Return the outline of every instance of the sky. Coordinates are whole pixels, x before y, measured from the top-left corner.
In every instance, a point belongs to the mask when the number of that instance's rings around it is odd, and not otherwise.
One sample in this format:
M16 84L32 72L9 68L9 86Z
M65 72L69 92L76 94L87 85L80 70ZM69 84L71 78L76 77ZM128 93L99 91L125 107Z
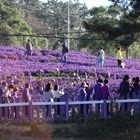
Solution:
M93 7L98 7L102 5L103 6L108 6L112 3L107 0L79 0L80 3L85 3L89 9ZM45 2L49 1L47 0L41 0L39 1ZM67 0L61 0L64 1L69 1Z

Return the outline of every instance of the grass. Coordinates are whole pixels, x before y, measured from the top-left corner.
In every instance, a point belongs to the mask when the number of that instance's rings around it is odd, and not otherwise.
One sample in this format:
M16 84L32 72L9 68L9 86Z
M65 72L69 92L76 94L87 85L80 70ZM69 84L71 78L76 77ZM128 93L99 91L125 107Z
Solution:
M82 140L139 140L140 136L140 114L136 115L123 114L119 113L115 115L110 119L102 119L96 118L98 117L94 115L89 118L84 119L84 118L80 116L75 119L72 119L69 121L43 122L23 122L17 123L11 122L0 124L1 130L0 136L4 139L2 140L6 140L6 137L16 137L14 138L21 137L38 138L43 140L46 139L46 140L51 139L51 140L56 139L61 139L65 140L70 139L77 140L81 139Z

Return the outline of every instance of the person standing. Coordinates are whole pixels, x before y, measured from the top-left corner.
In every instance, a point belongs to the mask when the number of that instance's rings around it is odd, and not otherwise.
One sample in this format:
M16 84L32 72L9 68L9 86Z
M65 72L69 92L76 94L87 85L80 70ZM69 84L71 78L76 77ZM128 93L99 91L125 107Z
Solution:
M98 79L98 80L94 87L92 92L93 96L93 99L96 100L101 100L103 95L102 91L103 81L102 79ZM97 104L96 107L97 107L97 111L98 115L100 115L100 111L101 107L100 104Z
M129 82L130 79L128 75L125 75L122 82L121 82L119 86L119 90L120 98L127 99L127 95L130 94L130 88L131 90ZM127 107L127 103L124 103L124 108L125 112L126 112L128 108ZM122 106L121 105L120 110L122 110Z
M108 100L110 97L110 93L108 83L109 83L108 79L105 79L104 82L104 86L103 84L101 91L102 89L102 99ZM109 103L107 103L107 115L111 114L109 112Z
M63 94L64 96L64 91L59 89L59 87L56 83L54 86L54 98L57 98L57 102L60 102L60 98ZM60 105L57 105L57 115L60 115Z
M62 43L58 42L58 44L62 46L62 52L61 61L65 63L67 60L68 47L66 47L65 42Z
M86 88L87 86L85 82L83 82L82 81L81 86L78 91L79 95L79 101L86 101L87 95ZM80 104L80 111L79 111L82 116L84 113L84 104Z
M30 55L31 57L33 49L31 42L31 40L29 38L28 41L26 45L26 53L28 57Z
M49 101L53 102L54 96L54 92L52 83L47 83L43 92L44 97L45 101L45 102L49 102ZM49 110L49 105L46 105L46 118L48 116Z
M30 102L31 100L31 95L29 90L30 88L30 84L29 83L25 83L25 86L22 92L22 98L23 102ZM29 115L29 106L25 106L25 115L28 119Z
M116 57L118 65L118 67L123 67L121 66L123 58L122 56L122 52L120 47L119 46L116 54Z
M99 66L103 67L104 65L104 57L105 53L102 46L101 48L100 46L100 50L98 52L98 56L97 60L95 64L95 66Z

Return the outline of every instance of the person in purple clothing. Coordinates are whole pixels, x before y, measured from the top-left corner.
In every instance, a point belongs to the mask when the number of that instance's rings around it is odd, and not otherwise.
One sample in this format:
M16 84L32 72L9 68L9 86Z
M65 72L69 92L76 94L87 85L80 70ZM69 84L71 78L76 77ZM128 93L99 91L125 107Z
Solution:
M101 100L102 98L102 89L101 91L103 84L103 80L102 79L98 79L97 81L97 85L96 83L93 89L93 95L94 93L93 98L96 100Z
M110 96L110 93L108 83L109 83L108 79L105 79L104 81L104 85L102 87L102 96L103 94L102 99L104 99L108 100ZM107 104L107 113L109 116L109 104Z
M102 92L103 80L102 79L98 79L97 81L97 85L96 83L93 89L93 99L96 100L101 100L102 98ZM98 110L98 114L100 114L100 104L97 104Z
M82 81L81 86L78 92L79 92L79 100L82 101L86 101L87 95L86 88L87 86L85 82L83 82ZM82 116L84 109L84 105L82 103L80 106L80 113Z
M105 79L104 81L104 85L102 87L102 96L103 94L102 99L104 99L108 100L110 96L110 93L108 83L109 83L108 79Z

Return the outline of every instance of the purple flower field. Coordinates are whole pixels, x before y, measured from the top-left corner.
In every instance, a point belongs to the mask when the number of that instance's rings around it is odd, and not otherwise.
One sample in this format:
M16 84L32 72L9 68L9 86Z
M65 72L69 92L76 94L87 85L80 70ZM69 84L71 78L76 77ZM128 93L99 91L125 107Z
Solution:
M96 56L90 55L89 53L77 52L69 52L68 55L68 59L67 63L61 63L60 61L61 55L61 51L57 50L40 50L34 49L33 56L29 56L28 59L25 53L25 48L21 47L0 46L0 73L1 81L10 76L11 80L14 76L18 76L18 80L22 81L25 80L24 77L28 77L34 85L38 83L33 83L32 79L40 77L42 79L46 78L48 81L57 82L60 86L60 87L64 88L65 92L69 94L76 94L80 84L83 80L93 85L95 82L95 78L97 74L99 74L105 77L109 75L110 81L110 88L112 93L116 91L120 82L122 79L123 75L127 74L131 77L133 77L140 76L140 65L139 60L128 60L126 59L124 60L125 64L125 68L118 68L116 59L112 57L106 57L105 60L105 65L102 69L102 67L95 67L94 65L96 61Z

